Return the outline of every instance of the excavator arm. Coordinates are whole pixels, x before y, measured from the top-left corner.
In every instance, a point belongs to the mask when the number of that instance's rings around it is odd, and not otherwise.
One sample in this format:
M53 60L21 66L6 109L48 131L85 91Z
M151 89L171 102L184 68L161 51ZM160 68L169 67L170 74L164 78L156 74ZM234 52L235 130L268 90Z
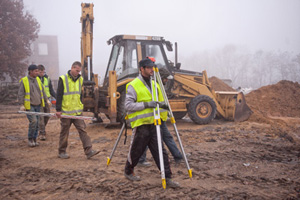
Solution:
M93 72L92 63L93 43L93 24L94 20L93 11L93 6L95 5L88 3L83 3L81 4L82 8L81 23L82 24L81 43L81 62L83 66L82 71L82 75L85 81L93 81Z
M93 111L95 115L98 119L98 104L99 96L98 79L97 75L93 74L92 58L93 52L93 21L94 23L93 6L95 6L91 3L81 3L82 10L81 21L82 26L81 39L81 60L82 66L83 88L82 92L83 97L84 111Z

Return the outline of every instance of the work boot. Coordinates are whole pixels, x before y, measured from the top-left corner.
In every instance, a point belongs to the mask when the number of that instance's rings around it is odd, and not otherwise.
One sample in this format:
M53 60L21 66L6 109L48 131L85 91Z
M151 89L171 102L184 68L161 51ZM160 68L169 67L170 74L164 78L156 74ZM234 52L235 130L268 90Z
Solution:
M143 162L138 162L137 166L145 167L149 167L153 165L149 162L145 161Z
M39 138L41 141L45 141L46 140L46 136L43 134L42 133L39 137Z
M100 153L100 151L92 150L91 149L90 154L89 152L86 156L88 160L89 159L94 156Z
M180 186L180 184L178 182L174 181L170 178L166 178L166 183L167 187L174 188L179 188Z
M30 147L34 147L35 145L33 139L28 139L28 146Z
M34 145L35 146L39 146L39 144L36 140L36 138L33 139Z
M68 154L66 153L59 153L58 156L59 157L57 158L66 159L70 158Z
M178 166L183 160L183 158L179 158L181 159L175 159L175 166Z
M134 181L140 181L141 180L140 176L135 176L134 173L133 173L129 175L125 173L124 172L125 177L129 180Z
M183 157L181 155L181 158L177 159L179 158L174 158L175 164L175 166L177 166L183 161L184 161ZM186 153L186 158L189 158L191 155L191 153Z

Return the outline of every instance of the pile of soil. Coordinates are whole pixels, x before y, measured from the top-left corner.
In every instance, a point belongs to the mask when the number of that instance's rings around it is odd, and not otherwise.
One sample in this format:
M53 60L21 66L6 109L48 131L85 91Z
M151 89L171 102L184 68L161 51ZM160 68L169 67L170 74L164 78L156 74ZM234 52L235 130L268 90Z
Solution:
M246 99L247 103L254 112L259 113L266 117L300 117L300 85L298 82L294 82L285 80L282 80L276 84L272 85L265 86L253 91L246 95Z
M213 76L209 78L210 84L211 82L212 89L214 89L216 91L237 91L235 90L220 79L214 76Z

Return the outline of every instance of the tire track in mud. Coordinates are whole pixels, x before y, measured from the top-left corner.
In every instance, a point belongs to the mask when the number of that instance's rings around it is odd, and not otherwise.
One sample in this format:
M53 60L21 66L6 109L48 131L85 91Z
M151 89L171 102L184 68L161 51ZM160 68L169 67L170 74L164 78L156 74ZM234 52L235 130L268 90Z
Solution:
M194 149L194 151L189 159L190 165L193 170L195 179L205 181L218 183L219 181L225 185L244 185L248 187L247 192L243 194L238 192L240 189L224 190L222 194L227 194L223 197L229 197L234 194L241 197L248 198L271 199L269 198L282 199L288 198L295 199L300 197L299 189L300 187L300 164L299 159L300 147L296 145L290 140L277 134L272 135L263 133L255 130L248 130L244 129L240 132L234 128L230 128L214 129L209 127L195 130L201 134L201 139L207 142L189 146L189 149ZM190 130L181 130L186 140L193 140L191 135L189 139L185 134L190 134ZM265 190L265 193L257 195L256 189ZM270 170L260 169L266 166L270 166ZM278 172L278 167L283 170ZM233 133L234 137L229 137ZM264 143L260 142L263 138Z
M176 190L176 194L172 193L172 189L166 190L162 190L161 186L147 183L135 184L124 179L108 179L104 170L96 170L93 172L80 172L76 171L68 172L63 172L55 170L41 169L29 167L19 168L17 173L4 177L10 180L15 180L0 186L5 186L6 189L1 191L2 198L9 199L42 199L47 198L52 199L59 194L59 199L65 199L82 197L89 198L93 196L95 197L109 199L163 199L192 199L213 198L250 198L256 197L243 192L227 191L223 191L215 188L208 190L201 188L200 190L192 187L188 188L183 188ZM23 183L24 187L21 189L14 189L14 185L18 185ZM91 179L89 178L94 176L95 178ZM35 198L31 198L33 194Z
M18 119L14 122L10 120L2 120L3 135L0 139L2 146L0 153L0 166L2 172L0 178L0 199L300 199L300 169L299 158L300 154L299 143L291 137L291 132L280 129L266 124L248 123L214 122L214 125L200 126L193 129L189 124L181 129L179 124L179 132L185 151L191 154L188 158L189 164L193 171L193 177L190 181L184 162L175 167L171 157L171 163L175 181L179 182L183 187L175 190L169 188L163 190L161 184L161 177L149 152L147 156L152 163L152 168L136 168L136 173L141 176L142 181L138 183L128 181L123 174L126 157L129 146L130 135L127 139L127 144L123 145L123 136L112 161L111 167L107 169L103 161L110 153L118 134L119 129L95 131L92 126L88 126L90 135L94 138L93 144L102 150L100 156L86 163L81 154L80 144L73 145L71 150L72 156L69 161L56 160L56 154L43 155L42 159L31 159L25 156L38 155L37 150L50 151L56 150L57 135L55 127L56 123L49 124L53 129L48 136L54 135L46 143L35 150L27 149L23 128L27 126L27 118ZM22 161L16 163L16 159L5 153L14 152ZM78 166L68 167L69 171L65 170L62 165L72 165L73 161L78 162ZM4 127L6 123L16 128L12 130ZM30 164L31 161L43 161L39 164ZM19 151L15 151L17 144L21 144ZM78 142L77 138L71 136L72 141ZM292 130L296 132L300 128ZM172 135L176 141L176 136ZM169 127L170 132L173 128Z

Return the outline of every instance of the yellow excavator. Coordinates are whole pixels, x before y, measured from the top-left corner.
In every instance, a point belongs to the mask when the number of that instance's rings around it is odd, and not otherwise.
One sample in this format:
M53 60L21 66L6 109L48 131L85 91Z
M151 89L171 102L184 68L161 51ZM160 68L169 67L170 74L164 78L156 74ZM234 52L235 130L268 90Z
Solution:
M111 38L107 41L108 45L112 45L112 48L106 72L104 78L103 86L99 88L98 81L98 77L93 73L92 62L92 55L93 25L94 20L92 3L82 3L82 12L81 21L82 25L81 46L81 60L83 64L82 75L84 79L83 86L83 98L84 110L93 112L95 117L101 122L102 120L98 113L104 113L110 120L110 124L120 123L124 113L124 102L126 94L126 84L133 80L139 74L138 65L139 61L146 57L155 57L157 65L159 69L165 68L174 78L169 80L165 88L173 112L176 119L181 119L187 114L194 123L201 124L208 124L217 116L221 117L227 120L239 122L247 120L250 116L253 113L246 103L243 93L239 92L234 92L214 91L208 79L206 71L200 72L189 71L181 69L181 64L177 62L177 45L175 42L175 62L171 62L167 57L165 50L173 51L173 47L172 43L159 36L121 35L117 35Z

